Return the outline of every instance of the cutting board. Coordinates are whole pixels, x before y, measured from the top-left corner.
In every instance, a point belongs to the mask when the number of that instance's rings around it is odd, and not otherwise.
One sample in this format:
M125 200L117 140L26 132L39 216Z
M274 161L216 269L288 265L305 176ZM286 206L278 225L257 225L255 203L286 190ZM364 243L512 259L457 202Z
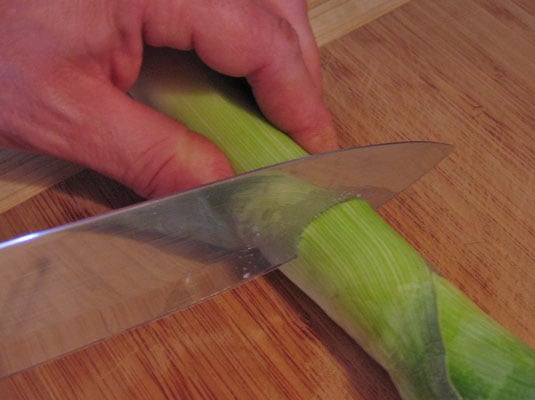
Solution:
M535 77L535 3L531 0L414 0L322 47L327 103L333 112L343 146L410 140L436 140L455 144L455 152L410 189L381 209L382 216L434 265L435 269L468 294L481 308L529 344L535 347ZM11 399L345 399L399 399L388 375L312 302L277 271L195 307L141 327L71 355L0 382L0 398ZM85 171L0 214L0 239L74 220L139 201L135 195L122 186L90 171ZM345 6L358 2L309 2L316 7Z

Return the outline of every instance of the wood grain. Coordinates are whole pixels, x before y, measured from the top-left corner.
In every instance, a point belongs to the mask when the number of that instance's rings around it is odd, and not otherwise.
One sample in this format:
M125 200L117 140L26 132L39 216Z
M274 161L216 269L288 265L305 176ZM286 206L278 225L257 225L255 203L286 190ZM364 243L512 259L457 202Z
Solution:
M535 347L535 234L533 202L535 191L535 3L529 0L415 0L322 48L327 100L334 114L343 145L377 143L404 140L439 140L456 145L455 153L381 211L384 217L444 275L504 326ZM148 324L94 346L0 382L0 399L155 399L203 398L223 399L399 399L385 372L324 315L322 311L280 274L276 272L188 310ZM77 219L140 200L124 188L88 170L0 215L0 240L28 231Z
M61 182L80 171L81 167L65 161L46 156L4 149L0 149L0 213L1 213L19 204Z
M71 163L42 155L28 154L11 150L0 149L0 213L25 201L82 170L82 168ZM408 0L308 0L310 19L317 42L322 46L342 36L402 4Z
M406 3L409 0L309 0L309 16L316 41L320 47L325 45L345 35L359 27L364 25Z

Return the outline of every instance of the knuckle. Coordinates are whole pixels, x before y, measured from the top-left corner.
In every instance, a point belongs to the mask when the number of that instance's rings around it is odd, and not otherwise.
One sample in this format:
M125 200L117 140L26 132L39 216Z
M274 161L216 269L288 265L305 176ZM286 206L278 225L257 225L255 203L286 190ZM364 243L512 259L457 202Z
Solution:
M147 198L153 198L196 187L207 183L230 173L230 169L228 160L213 143L193 131L183 131L180 138L171 136L145 149L134 162L130 162L124 173L122 181L140 195Z
M295 44L297 45L299 41L298 39L298 35L292 24L285 18L280 17L276 19L276 27L277 31L282 39L283 40L289 43Z
M257 6L252 8L248 21L250 28L254 30L255 41L259 41L266 45L270 45L276 48L289 45L287 43L294 44L298 43L298 35L289 17L284 12L280 12L267 8L262 8Z
M175 156L172 151L168 150L172 148L172 144L164 141L151 145L138 154L135 159L128 160L123 164L124 170L119 180L131 188L139 195L147 198L154 197L154 194L162 190L161 186L167 186L166 171L173 165Z

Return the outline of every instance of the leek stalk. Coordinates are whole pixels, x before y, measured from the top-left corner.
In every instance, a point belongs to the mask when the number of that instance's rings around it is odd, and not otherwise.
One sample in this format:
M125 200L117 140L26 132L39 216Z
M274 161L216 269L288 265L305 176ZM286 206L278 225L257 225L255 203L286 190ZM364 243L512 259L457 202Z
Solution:
M304 231L298 246L298 259L282 267L282 271L385 368L404 399L535 399L535 351L494 322L457 289L430 269L425 260L363 201L356 199L335 206L318 216ZM166 51L162 54L151 54L133 93L138 99L183 122L191 129L201 133L217 144L227 155L238 173L307 155L304 150L268 123L260 114L250 95L242 90L242 82L220 76L207 69L190 54ZM288 190L289 196L307 192Z

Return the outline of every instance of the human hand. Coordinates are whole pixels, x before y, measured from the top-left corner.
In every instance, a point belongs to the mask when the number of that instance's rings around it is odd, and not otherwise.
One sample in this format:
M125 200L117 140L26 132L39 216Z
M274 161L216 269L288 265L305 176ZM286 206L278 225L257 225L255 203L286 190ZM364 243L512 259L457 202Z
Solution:
M68 0L34 1L7 0L1 2L0 27L0 146L48 154L84 165L120 181L144 197L155 197L196 186L226 177L233 173L228 160L211 142L172 119L130 98L126 93L136 80L141 64L144 44L187 50L193 49L207 65L223 74L246 77L261 109L271 121L312 153L337 148L336 139L330 115L322 101L322 85L318 51L309 26L305 0L129 0L72 2Z

